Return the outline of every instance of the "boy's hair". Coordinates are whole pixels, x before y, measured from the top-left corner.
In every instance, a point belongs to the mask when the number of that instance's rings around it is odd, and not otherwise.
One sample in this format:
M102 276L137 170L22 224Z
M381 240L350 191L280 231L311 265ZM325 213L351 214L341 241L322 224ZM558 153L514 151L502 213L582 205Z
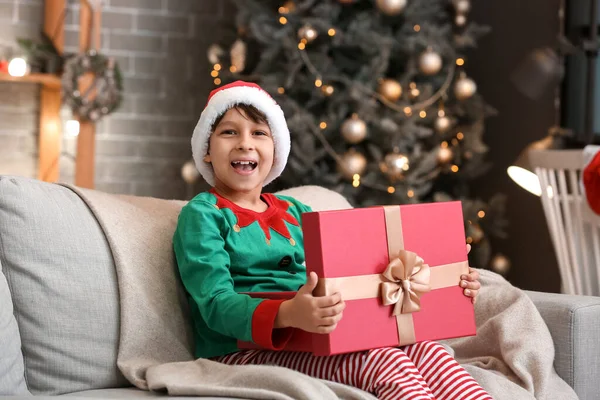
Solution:
M243 111L247 117L251 119L254 123L261 123L268 124L268 121L266 115L255 107L251 105L241 103L233 106L228 110L222 114L216 119L211 128L211 132L214 132L216 128L222 120L226 113L228 111L231 109L236 109L239 111Z

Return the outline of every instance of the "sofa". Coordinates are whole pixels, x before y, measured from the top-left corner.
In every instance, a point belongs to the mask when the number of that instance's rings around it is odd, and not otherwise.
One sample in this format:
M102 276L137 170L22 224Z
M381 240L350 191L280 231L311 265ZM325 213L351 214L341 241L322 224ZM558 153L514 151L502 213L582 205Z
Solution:
M101 226L85 202L68 187L16 176L0 176L0 395L20 398L30 396L64 396L84 398L118 398L155 397L161 394L134 389L117 368L119 333L119 293L117 285L114 259ZM549 328L555 347L555 370L575 391L581 400L600 400L598 381L600 377L600 298L533 292L527 292Z

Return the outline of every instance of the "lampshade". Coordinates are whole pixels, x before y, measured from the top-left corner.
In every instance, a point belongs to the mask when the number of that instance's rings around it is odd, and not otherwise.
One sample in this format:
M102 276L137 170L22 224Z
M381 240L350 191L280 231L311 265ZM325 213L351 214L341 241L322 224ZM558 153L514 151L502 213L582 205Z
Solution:
M539 100L545 92L559 84L564 75L564 67L560 58L556 51L550 48L543 48L539 49L535 49L518 67L510 77L517 90L531 99Z
M557 135L551 130L550 134L542 139L532 143L523 150L513 164L507 168L507 173L514 182L529 192L537 196L541 196L542 192L538 176L534 173L529 157L530 150L544 150L562 148L562 137Z

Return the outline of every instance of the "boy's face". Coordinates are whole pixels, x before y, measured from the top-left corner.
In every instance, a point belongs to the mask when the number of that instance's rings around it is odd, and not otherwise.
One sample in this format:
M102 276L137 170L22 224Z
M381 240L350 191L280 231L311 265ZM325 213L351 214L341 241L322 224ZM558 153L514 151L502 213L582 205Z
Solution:
M257 123L251 120L243 111L236 108L228 110L210 137L209 146L209 152L203 160L212 164L215 177L215 186L221 189L248 192L256 189L262 190L263 184L273 165L274 159L274 145L270 127L265 123Z

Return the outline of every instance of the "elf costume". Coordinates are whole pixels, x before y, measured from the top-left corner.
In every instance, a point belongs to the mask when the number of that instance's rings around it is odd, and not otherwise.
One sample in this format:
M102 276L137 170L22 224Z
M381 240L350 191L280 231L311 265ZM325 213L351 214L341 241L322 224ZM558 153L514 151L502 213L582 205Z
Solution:
M238 351L236 338L245 341L252 341L267 349L281 349L290 337L293 329L273 329L275 318L282 300L263 300L236 294L242 292L297 291L306 281L306 275L302 232L300 227L301 213L311 209L292 198L263 193L262 197L269 207L261 214L238 206L212 191L198 195L182 209L174 239L174 244L181 276L189 294L196 344L196 356L206 358Z
M197 357L209 358L226 364L269 364L290 368L314 377L351 385L372 393L383 399L465 399L488 400L492 399L442 346L433 342L424 342L400 348L386 348L327 357L316 357L309 353L280 351L292 335L294 328L274 329L274 323L282 301L251 298L243 292L296 291L306 282L305 258L300 214L311 211L309 207L290 197L262 193L261 198L268 208L262 214L243 208L221 196L213 189L194 198L182 209L173 241L178 268L190 302ZM196 127L192 139L192 150L197 169L208 183L214 186L215 179L211 164L204 162L213 123L235 104L251 104L266 115L274 143L274 164L264 184L278 177L284 169L290 149L290 137L283 112L271 97L256 84L236 82L213 91ZM252 341L266 350L237 350L237 340Z

